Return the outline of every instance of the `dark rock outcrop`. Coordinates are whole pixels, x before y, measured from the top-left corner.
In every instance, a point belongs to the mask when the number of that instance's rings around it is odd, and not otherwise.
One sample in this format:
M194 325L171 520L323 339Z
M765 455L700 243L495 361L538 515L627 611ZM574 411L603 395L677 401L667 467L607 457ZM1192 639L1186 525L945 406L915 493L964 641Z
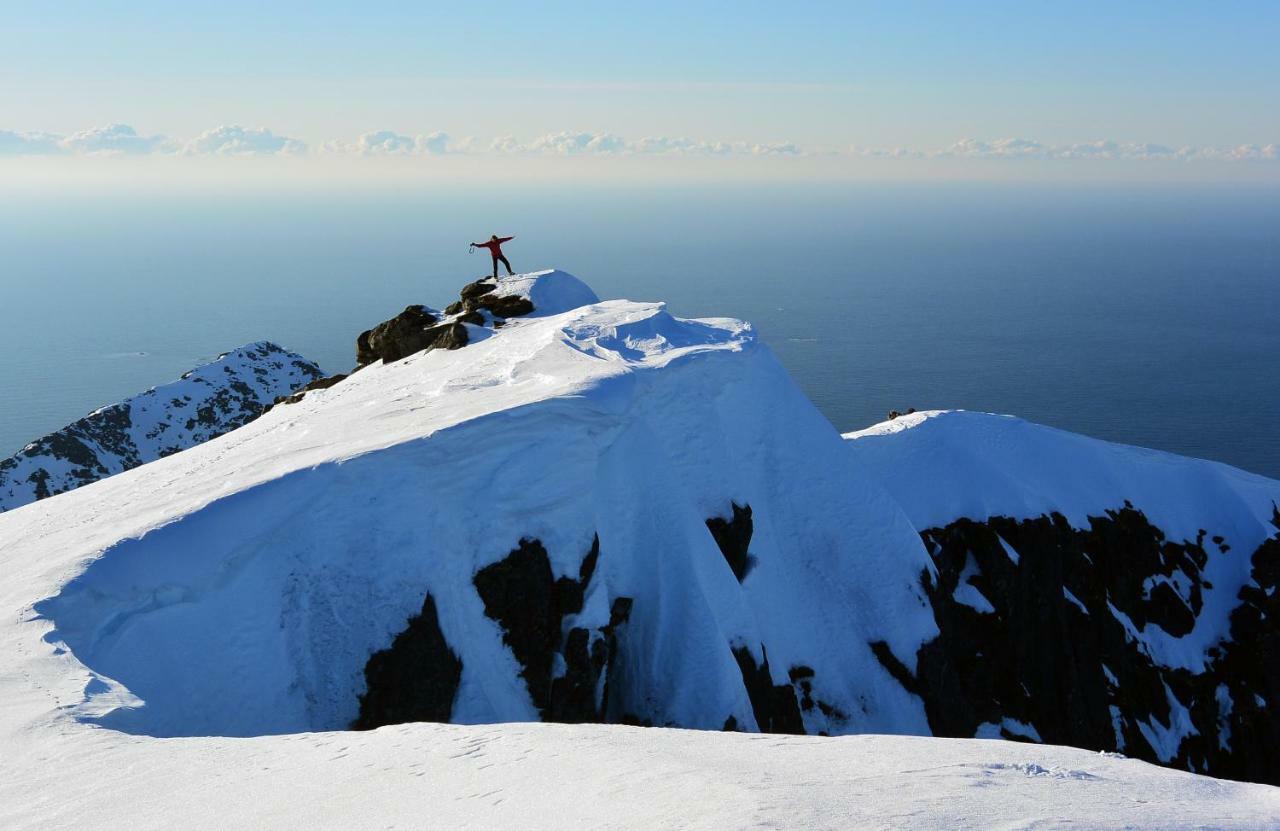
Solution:
M1280 700L1280 539L1272 536L1251 555L1253 582L1240 590L1228 640L1213 648L1203 672L1158 663L1139 634L1153 625L1178 638L1191 632L1204 604L1204 570L1209 558L1203 530L1195 540L1171 541L1140 512L1128 504L1091 519L1087 529L1075 528L1059 513L1025 520L996 517L981 523L965 519L921 533L938 572L921 576L941 634L920 649L914 675L882 642L870 645L888 672L923 699L932 730L937 736L973 736L981 724L1001 726L1008 718L1032 727L1044 742L1110 751L1211 775L1280 784L1280 714L1272 703ZM1223 557L1230 548L1225 540L1214 543ZM1153 736L1177 736L1153 744Z
M535 706L544 715L549 705L552 663L561 641L560 625L562 612L548 556L540 541L524 538L507 557L478 571L473 581L484 603L486 614L501 626L504 641L522 667L521 672Z
M359 335L356 342L356 358L358 364L363 365L379 360L389 364L415 353L434 348L456 349L466 345L468 338L465 328L455 322L436 325L439 318L424 306L412 305L396 316Z
M483 296L492 292L497 288L497 283L491 278L481 278L464 286L460 291L460 298L463 301Z
M749 572L754 562L748 550L753 531L752 510L749 505L740 506L731 502L732 512L731 518L714 517L706 520L706 524L737 580L741 583Z
M617 630L630 618L631 598L614 598L609 624L597 629L575 626L562 634L564 619L582 611L586 589L592 578L599 555L598 537L580 565L577 579L566 577L554 578L545 549L539 540L525 538L505 559L479 570L473 581L484 604L487 615L501 626L503 639L522 668L521 675L543 720L575 723L604 721L607 713L608 693L607 671L617 653ZM557 655L564 661L565 672L553 679L553 669Z
M357 369L379 360L390 363L416 353L431 349L457 349L468 345L469 337L464 324L483 326L492 319L494 327L500 326L503 319L525 315L535 310L529 298L519 295L496 295L498 284L490 278L482 278L463 287L459 300L448 305L443 312L444 320L436 313L421 305L412 305L396 316L360 334L356 342ZM482 311L488 311L491 318L486 318Z
M307 392L330 388L349 377L345 372L334 375L320 378L307 384L294 393L277 397L271 406L296 403L302 400Z
M762 663L757 665L750 649L745 644L733 647L732 652L739 667L757 724L761 732L802 735L806 732L793 686L789 684L773 684L767 651L762 645Z
M391 646L372 655L365 666L366 691L360 698L360 711L352 729L365 730L391 724L410 722L449 722L463 665L449 646L440 629L434 600L429 593L425 598L421 612L408 620L408 627L396 636Z
M517 295L487 295L463 301L463 307L468 311L479 309L486 309L494 316L498 318L508 318L526 315L534 311L534 307L530 299Z

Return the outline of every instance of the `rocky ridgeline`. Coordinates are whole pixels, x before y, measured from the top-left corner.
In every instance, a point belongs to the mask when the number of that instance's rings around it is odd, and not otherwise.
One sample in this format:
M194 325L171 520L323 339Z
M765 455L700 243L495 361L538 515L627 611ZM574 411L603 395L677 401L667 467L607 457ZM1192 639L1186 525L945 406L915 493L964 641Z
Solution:
M920 575L941 634L918 651L916 673L909 672L882 644L873 644L876 654L901 683L922 698L935 736L974 737L982 726L1004 737L1118 752L1143 760L1222 777L1280 785L1280 533L1252 550L1234 550L1227 539L1200 531L1196 540L1172 540L1129 503L1090 518L1089 528L1074 528L1060 513L1022 520L998 516L982 522L965 519L921 532L937 571ZM1203 668L1162 665L1141 634L1153 625L1177 639L1191 635L1204 608L1205 567L1211 556L1247 557L1252 579L1238 592L1228 637L1209 649ZM1280 532L1279 508L1271 523Z
M498 294L499 284L491 278L482 278L463 287L460 298L440 312L423 305L411 305L399 314L360 334L356 340L356 366L353 372L375 362L392 363L414 354L435 349L458 350L472 341L467 326L499 328L510 318L527 315L535 310L530 298L517 294ZM340 374L315 380L295 393L279 397L275 404L297 403L310 391L329 388L347 378L349 374Z
M0 513L71 490L216 438L257 418L279 397L323 376L316 364L265 340L222 354L214 361L184 374L180 379L121 402L101 408L63 428L31 442L15 455L0 462Z

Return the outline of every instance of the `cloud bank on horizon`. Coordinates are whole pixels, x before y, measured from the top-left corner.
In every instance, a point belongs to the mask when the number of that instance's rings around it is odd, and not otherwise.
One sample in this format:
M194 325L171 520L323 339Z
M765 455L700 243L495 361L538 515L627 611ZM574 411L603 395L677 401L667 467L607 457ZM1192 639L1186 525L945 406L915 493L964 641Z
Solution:
M841 157L892 160L941 160L954 159L1068 161L1079 160L1126 161L1280 161L1280 143L1227 145L1171 145L1103 139L1082 143L1050 144L1027 138L963 139L940 149L854 145L835 149L807 148L792 142L717 141L663 136L632 139L606 132L559 131L524 140L508 135L485 139L470 136L458 139L443 131L412 135L381 129L360 134L354 141L334 140L312 143L265 129L231 125L218 126L186 140L139 133L132 125L115 123L63 135L47 132L0 129L0 157L53 156L110 157L160 155L199 157L279 157L328 156L405 158L453 155L478 155L586 157L663 156L702 157Z

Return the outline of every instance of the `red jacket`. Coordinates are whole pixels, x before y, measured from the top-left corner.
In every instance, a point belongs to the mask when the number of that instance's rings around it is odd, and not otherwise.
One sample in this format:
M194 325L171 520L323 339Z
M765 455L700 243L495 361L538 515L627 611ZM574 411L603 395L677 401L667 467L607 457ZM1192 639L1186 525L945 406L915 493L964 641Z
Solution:
M514 237L504 237L480 243L472 243L477 247L486 248L490 250L491 254L495 259L502 256L501 244L514 239Z

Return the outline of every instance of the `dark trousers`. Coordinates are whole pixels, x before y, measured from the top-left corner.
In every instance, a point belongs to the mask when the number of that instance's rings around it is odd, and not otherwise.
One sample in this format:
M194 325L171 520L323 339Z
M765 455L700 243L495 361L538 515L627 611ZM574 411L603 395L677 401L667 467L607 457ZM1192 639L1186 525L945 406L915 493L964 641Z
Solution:
M512 268L505 256L496 253L493 257L493 276L495 280L498 278L498 265L500 261L506 268L509 275L513 274Z

